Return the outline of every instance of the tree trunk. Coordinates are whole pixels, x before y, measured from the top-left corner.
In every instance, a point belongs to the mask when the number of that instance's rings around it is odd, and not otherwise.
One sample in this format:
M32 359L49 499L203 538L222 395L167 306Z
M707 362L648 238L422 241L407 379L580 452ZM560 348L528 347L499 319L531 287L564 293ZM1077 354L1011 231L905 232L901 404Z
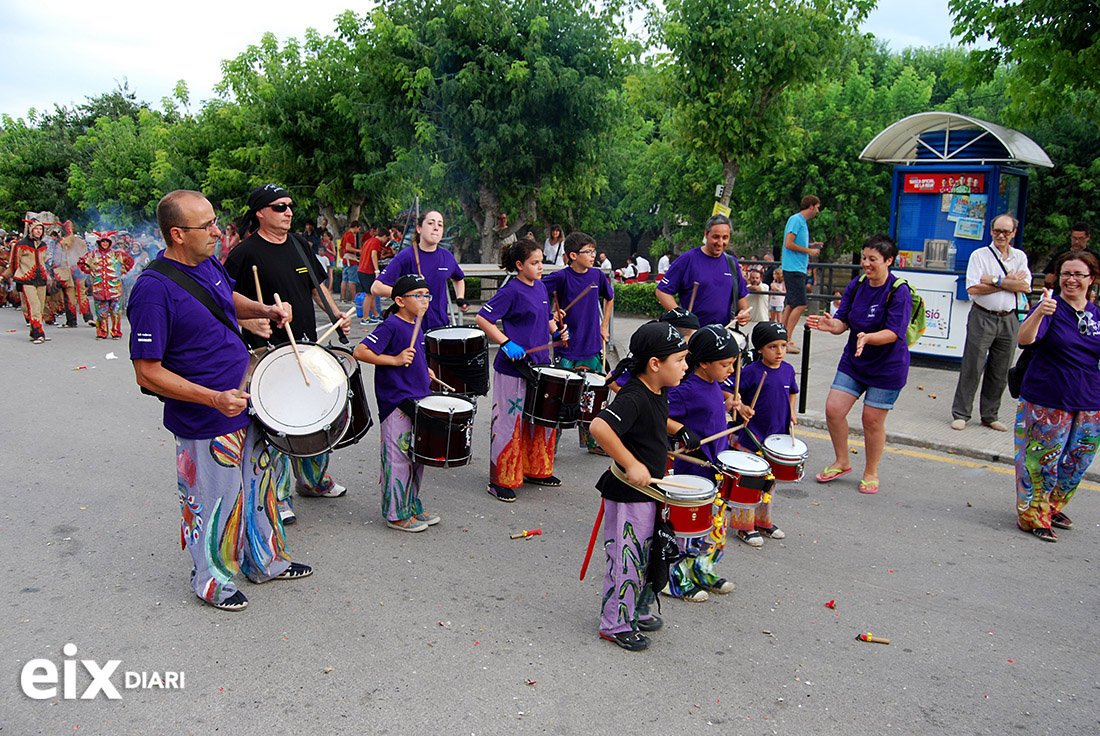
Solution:
M337 219L333 205L330 203L322 201L318 201L318 211L322 218L323 229L327 230L333 238L335 242L339 241L343 231Z
M739 173L740 166L734 161L723 161L724 192L719 201L723 205L728 207L731 199L732 190Z

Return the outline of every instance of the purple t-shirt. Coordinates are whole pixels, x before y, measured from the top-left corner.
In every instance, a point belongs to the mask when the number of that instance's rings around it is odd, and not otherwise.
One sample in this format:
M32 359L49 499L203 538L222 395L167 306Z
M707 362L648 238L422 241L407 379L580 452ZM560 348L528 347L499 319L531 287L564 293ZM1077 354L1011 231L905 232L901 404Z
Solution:
M900 390L906 383L910 359L909 351L905 336L911 317L912 298L907 284L900 285L887 305L890 286L898 277L890 272L885 284L874 288L867 279L853 279L845 290L834 318L849 324L848 341L837 369L867 386L889 390ZM858 334L862 332L872 333L887 328L898 335L898 339L888 345L866 345L858 358L854 356Z
M450 325L447 310L448 297L447 282L452 279L464 279L464 274L451 252L439 246L434 252L419 251L420 272L427 282L432 301L423 321L423 329L427 330ZM402 275L417 273L416 256L412 247L407 247L398 253L378 276L377 280L391 288Z
M146 271L137 279L129 298L128 317L131 325L130 356L132 360L143 359L160 361L163 367L194 383L215 391L236 390L248 366L248 352L240 338L235 335L200 302L168 278L154 271ZM235 417L227 417L217 410L202 404L166 398L164 402L163 423L167 430L184 439L210 439L247 427L251 419L246 411ZM175 262L171 263L191 277L210 294L231 321L237 321L232 295L234 283L217 258L209 258L196 266L188 266ZM164 258L163 251L156 257Z
M750 435L750 431L762 441L770 434L785 434L789 432L791 417L790 395L798 393L795 370L789 363L783 362L775 369L768 368L761 359L748 365L742 370L740 389L742 398L754 396L762 377L766 374L755 408L755 413L745 429L739 433L739 445L753 452L757 447Z
M549 324L552 314L546 289L541 281L534 281L530 286L517 278L512 278L504 287L500 288L482 308L478 315L494 323L500 319L505 334L510 340L527 350L547 345L551 339ZM495 371L515 378L521 376L503 351L498 351L494 364ZM539 351L527 354L533 364L549 364L549 349L545 348Z
M378 406L380 421L384 421L404 399L418 400L430 394L430 381L426 357L424 332L422 328L417 334L414 359L409 366L375 366L375 392ZM410 347L414 325L395 314L388 317L360 342L377 355L397 355Z
M733 282L737 280L739 297L748 297L748 288L737 259L731 254L735 273L731 273L728 257L724 254L716 258L708 255L699 247L683 254L672 263L668 272L658 285L658 290L676 295L679 305L685 308L690 304L695 281L699 283L692 312L698 316L701 325L714 324L726 325L731 319L731 301Z
M571 360L581 360L597 356L602 348L600 299L614 300L614 292L606 275L598 269L590 268L585 273L577 273L571 266L546 275L542 280L548 293L557 296L559 307L564 309L580 294L590 290L597 293L581 297L566 314L565 321L569 331L569 344L555 349L555 355Z
M721 432L728 426L721 383L709 382L692 372L679 385L669 388L669 418L682 423L702 438ZM674 460L673 473L698 475L714 479L714 470L681 460ZM712 463L716 462L717 454L730 448L727 435L700 447L700 452Z
M1060 295L1055 297L1058 304L1055 314L1042 318L1035 343L1038 349L1027 369L1021 388L1021 398L1041 406L1069 411L1100 411L1100 309L1090 302L1080 316Z

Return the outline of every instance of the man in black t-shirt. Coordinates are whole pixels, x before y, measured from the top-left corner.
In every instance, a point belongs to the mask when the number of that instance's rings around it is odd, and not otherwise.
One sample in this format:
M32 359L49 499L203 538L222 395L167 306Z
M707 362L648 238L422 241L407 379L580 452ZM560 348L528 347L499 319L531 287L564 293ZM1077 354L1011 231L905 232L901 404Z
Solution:
M240 231L253 233L235 247L226 260L225 269L235 281L234 290L249 298L273 304L275 294L292 309L291 330L297 340L315 341L317 334L313 301L337 316L339 311L328 289L314 287L314 283L322 283L326 277L318 261L290 231L293 216L292 199L286 189L268 183L253 190L249 198L249 209ZM310 458L290 458L296 481L296 487L300 495L332 498L346 495L346 488L336 483L327 473L329 452ZM296 519L288 499L279 501L280 515L284 523L293 523ZM246 330L243 334L251 348L264 346L268 341ZM275 346L290 342L284 330L273 330L270 340ZM341 328L346 335L350 327L350 320L343 318ZM259 280L262 294L256 295L256 275Z

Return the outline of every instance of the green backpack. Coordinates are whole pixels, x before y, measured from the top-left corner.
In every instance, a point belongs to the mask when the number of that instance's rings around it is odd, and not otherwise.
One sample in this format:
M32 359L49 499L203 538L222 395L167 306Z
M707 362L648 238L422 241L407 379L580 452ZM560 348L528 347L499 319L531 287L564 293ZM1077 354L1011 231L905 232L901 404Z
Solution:
M908 347L910 347L920 340L927 328L924 300L906 280L897 278L890 288L886 302L887 307L892 297L900 285L904 284L908 286L911 294L912 304L911 317L904 336ZM863 283L866 278L866 274L861 274L858 282Z

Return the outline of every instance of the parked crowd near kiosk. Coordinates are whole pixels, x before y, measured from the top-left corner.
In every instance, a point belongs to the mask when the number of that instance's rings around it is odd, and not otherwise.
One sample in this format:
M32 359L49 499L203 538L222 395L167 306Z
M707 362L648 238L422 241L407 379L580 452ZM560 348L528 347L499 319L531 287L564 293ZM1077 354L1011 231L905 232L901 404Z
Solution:
M784 230L781 260L772 271L745 268L728 249L733 225L721 214L705 221L702 245L658 264L657 299L667 312L629 335L629 353L613 366L607 350L616 279L594 237L554 224L544 240L502 234L499 265L511 278L476 310L466 299L464 272L443 242L444 213L426 207L406 228L352 223L337 249L312 229L293 233L294 199L284 187L269 183L251 191L246 212L229 230L201 192L179 190L165 195L155 210L164 248L136 259L109 231L83 238L34 219L3 255L6 302L17 292L33 344L48 342L49 319L91 323L90 292L98 338L121 339L121 306L127 306L131 358L139 387L163 401L163 426L175 436L182 544L192 555L191 588L204 603L235 612L249 605L237 572L256 584L311 576L313 568L293 560L285 527L296 520L292 494L330 499L374 490L337 482L346 469L329 467L332 450L357 445L373 449L377 421L380 513L394 532L422 533L445 521L431 506L451 468L484 462L486 502L524 503L523 486L560 487L555 468L562 431L578 428L579 451L608 457L608 470L591 480L602 501L588 554L602 538L604 582L592 616L599 636L629 651L644 650L663 623L654 605L658 593L693 603L735 591L732 572L721 567L727 537L758 549L786 536L771 512L775 485L802 480L809 452L797 433L797 375L786 357L806 299L806 279L821 244L810 237L810 223L823 205L816 196L805 196ZM989 246L971 257L966 279L974 303L950 426L965 430L980 376L980 422L995 430L1008 430L997 413L1016 345L1027 346L1017 370L1020 400L1015 426L1018 528L1044 541L1057 541L1056 529L1074 528L1065 510L1100 444L1100 310L1089 299L1100 269L1085 223L1074 224L1070 247L1048 266L1052 280L1031 307L1031 274L1025 253L1011 246L1018 224L1004 214L994 220ZM916 291L893 270L899 252L892 238L878 233L864 240L859 271L824 314L807 316L806 327L848 337L824 407L835 458L813 461L817 483L836 483L854 470L848 446L848 416L861 396L866 453L856 490L869 495L896 489L880 471L888 415L906 384ZM473 458L471 435L481 396L491 414L488 461ZM627 282L650 278L650 262L636 255L617 276ZM371 412L360 363L372 365L376 412ZM349 341L358 292L365 337ZM777 319L767 300L785 283L787 300ZM332 264L343 264L339 287L333 281Z

